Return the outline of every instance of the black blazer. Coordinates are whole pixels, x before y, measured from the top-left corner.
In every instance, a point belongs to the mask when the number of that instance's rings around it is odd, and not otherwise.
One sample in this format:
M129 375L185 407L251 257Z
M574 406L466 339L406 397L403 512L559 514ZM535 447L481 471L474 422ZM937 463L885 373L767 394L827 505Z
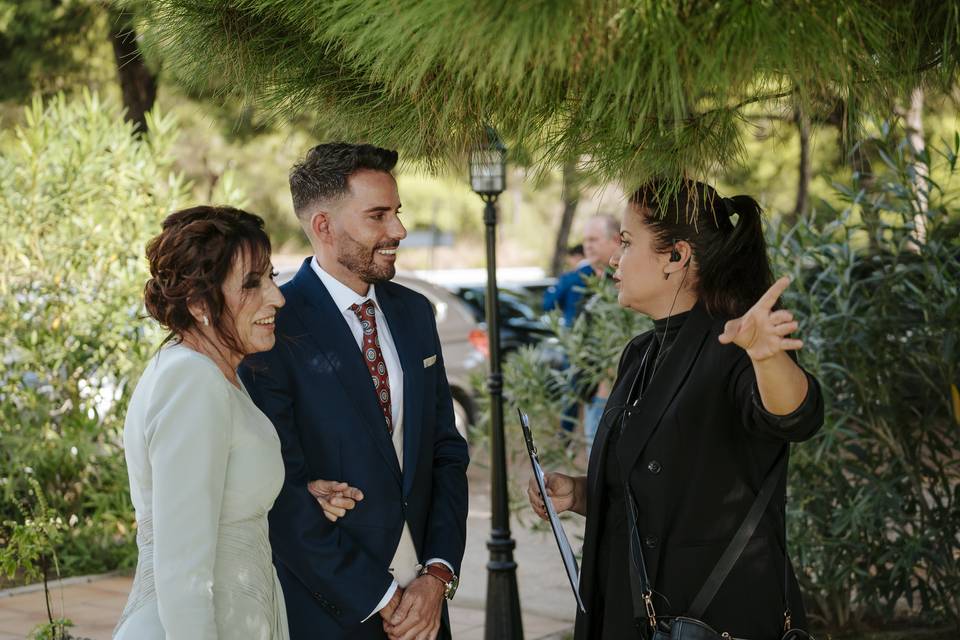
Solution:
M658 615L684 615L748 511L766 475L788 443L809 439L823 423L823 404L819 385L811 375L808 395L802 406L789 416L779 417L765 412L759 400L753 367L745 351L736 345L721 345L718 340L726 319L710 317L702 305L697 305L687 318L672 348L661 360L638 406L623 408L654 332L639 335L624 350L606 413L600 425L588 466L588 506L580 589L588 608L604 570L596 565L605 489L603 475L608 456L616 454L622 470L626 470L639 508L639 529ZM786 474L781 470L779 485L764 519L702 618L718 631L755 640L777 637L783 621L784 564L782 550ZM788 579L794 626L805 622L798 586L791 570ZM592 627L589 613L578 616L576 639L587 639ZM624 610L631 611L629 584L606 597L621 599ZM611 429L619 427L622 415L626 425L614 451L607 446ZM609 550L621 555L626 563L627 550ZM623 508L622 501L611 504L611 508Z

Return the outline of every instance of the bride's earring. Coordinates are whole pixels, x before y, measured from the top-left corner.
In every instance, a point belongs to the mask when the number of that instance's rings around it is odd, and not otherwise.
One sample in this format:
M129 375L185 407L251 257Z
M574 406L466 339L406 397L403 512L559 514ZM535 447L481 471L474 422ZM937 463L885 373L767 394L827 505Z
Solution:
M207 315L204 314L202 318L202 323L203 321L204 326L209 326L209 321Z

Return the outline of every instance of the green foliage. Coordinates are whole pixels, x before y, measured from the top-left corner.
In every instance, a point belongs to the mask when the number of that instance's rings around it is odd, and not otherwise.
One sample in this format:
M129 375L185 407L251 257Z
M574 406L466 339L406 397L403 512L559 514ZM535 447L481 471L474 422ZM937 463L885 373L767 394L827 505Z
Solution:
M35 628L29 637L33 640L78 640L67 631L73 624L69 619L53 617L48 580L51 576L61 577L57 549L62 544L66 525L56 511L50 507L37 480L31 477L28 482L31 501L30 510L18 503L21 519L3 522L3 527L8 530L6 544L0 548L0 574L12 578L20 576L29 581L43 579L48 621Z
M584 444L579 439L574 443L559 431L564 407L587 400L600 383L612 384L621 352L630 339L653 326L648 319L620 306L617 301L617 290L609 279L588 278L585 308L571 328L563 326L560 311L554 311L549 316L551 328L556 337L536 346L524 346L507 356L503 364L506 441L511 459L522 465L527 455L519 425L514 418L519 407L531 417L531 428L538 446L541 461L545 467L582 471L584 461L576 456ZM489 424L489 403L480 403L481 410L473 444L482 444ZM486 393L481 380L475 390L480 394Z
M149 139L135 140L117 105L87 94L69 102L61 95L26 110L24 126L0 134L0 288L0 474L0 547L21 529L23 508L30 512L42 494L64 526L57 550L63 572L68 575L131 566L135 560L133 521L121 441L123 419L132 383L158 340L157 331L142 320L141 290L147 274L142 249L165 215L181 203L186 187L170 170L172 119L159 116L151 118Z
M782 301L802 322L797 334L806 341L801 360L820 380L828 401L824 428L812 441L793 447L789 496L789 545L813 620L830 629L847 629L905 618L960 624L960 327L960 215L955 200L960 135L917 157L891 126L881 125L869 143L881 160L870 179L835 185L838 208L821 201L820 209L788 230L768 229L775 274L791 274L794 281ZM582 471L586 461L556 436L562 408L577 395L570 387L574 371L560 372L543 366L544 354L555 344L513 353L504 363L505 393L511 412L518 403L530 412L546 466ZM581 389L610 374L626 341L650 325L616 306L615 294L598 289L593 318L582 316L571 330L557 327L560 344L580 373ZM517 461L522 462L522 439L512 420L507 419L508 442ZM929 166L932 180L924 181L918 173L917 160Z
M106 24L108 3L103 0L0 0L0 100L23 100L36 91L48 94L84 83L111 80L114 71L107 34Z
M398 177L398 187L404 206L404 222L408 229L429 228L434 225L441 230L457 230L461 236L468 236L474 239L481 237L483 229L482 203L475 193L471 190L465 177L453 175L443 176L432 176L422 172L410 172L402 172Z
M520 156L554 167L579 156L590 157L588 171L633 182L652 173L704 175L710 168L735 164L742 150L738 123L746 107L757 105L801 105L810 115L834 109L838 99L845 103L851 125L859 112L873 110L887 115L894 96L904 95L920 81L945 87L953 80L960 58L960 6L956 1L915 3L727 1L699 0L671 3L650 0L505 3L500 1L426 0L386 4L367 0L277 1L269 0L143 0L146 35L178 82L261 107L270 115L287 119L310 113L326 136L358 138L404 150L406 156L459 161L487 123L494 124Z
M922 158L943 178L938 183L918 181L914 159L905 143L897 143L891 130L884 126L874 143L885 165L877 179L838 187L847 206L826 212L827 224L808 219L782 236L776 258L781 270L791 272L796 281L783 300L802 320L800 333L806 341L805 360L829 393L826 427L814 442L794 448L791 484L791 541L803 585L815 614L831 627L891 619L895 605L906 615L926 614L960 624L960 414L950 398L960 379L960 244L955 204L958 137ZM921 226L926 240L916 240Z
M2 523L8 530L5 547L0 548L0 574L12 578L21 573L26 580L31 581L47 578L50 561L59 577L59 565L56 551L62 542L65 524L57 512L50 507L37 480L31 477L27 481L32 504L29 511L25 505L16 504L20 517L16 520L7 520Z
M90 640L85 638L80 638L71 634L68 629L74 625L70 619L60 618L47 623L42 624L35 628L28 637L28 640Z

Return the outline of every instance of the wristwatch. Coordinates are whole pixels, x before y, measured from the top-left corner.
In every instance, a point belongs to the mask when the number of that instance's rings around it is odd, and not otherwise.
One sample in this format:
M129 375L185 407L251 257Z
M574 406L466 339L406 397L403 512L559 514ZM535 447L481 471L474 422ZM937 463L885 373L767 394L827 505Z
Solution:
M445 588L444 597L448 600L452 600L458 587L459 581L458 576L450 569L445 565L436 563L424 566L420 569L419 576L429 575L439 580L443 583Z

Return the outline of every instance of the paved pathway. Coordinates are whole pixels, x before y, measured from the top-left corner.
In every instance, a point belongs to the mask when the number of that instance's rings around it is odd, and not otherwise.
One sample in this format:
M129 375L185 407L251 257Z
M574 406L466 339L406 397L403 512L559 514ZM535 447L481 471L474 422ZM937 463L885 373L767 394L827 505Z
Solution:
M553 539L549 532L532 532L514 521L511 532L517 542L518 580L526 640L544 639L559 640L570 636L573 624L575 604ZM485 493L471 495L467 548L461 571L461 586L450 610L454 639L479 640L483 638L486 583L487 540L489 533L489 499ZM128 576L103 576L66 580L62 589L53 589L54 614L58 615L62 596L64 615L76 624L72 631L76 636L93 640L108 640L126 600L131 580ZM28 587L0 592L0 640L23 640L32 628L47 620L42 590ZM572 543L578 548L582 529L577 521L571 521L566 527ZM471 478L473 486L482 486L479 478Z

